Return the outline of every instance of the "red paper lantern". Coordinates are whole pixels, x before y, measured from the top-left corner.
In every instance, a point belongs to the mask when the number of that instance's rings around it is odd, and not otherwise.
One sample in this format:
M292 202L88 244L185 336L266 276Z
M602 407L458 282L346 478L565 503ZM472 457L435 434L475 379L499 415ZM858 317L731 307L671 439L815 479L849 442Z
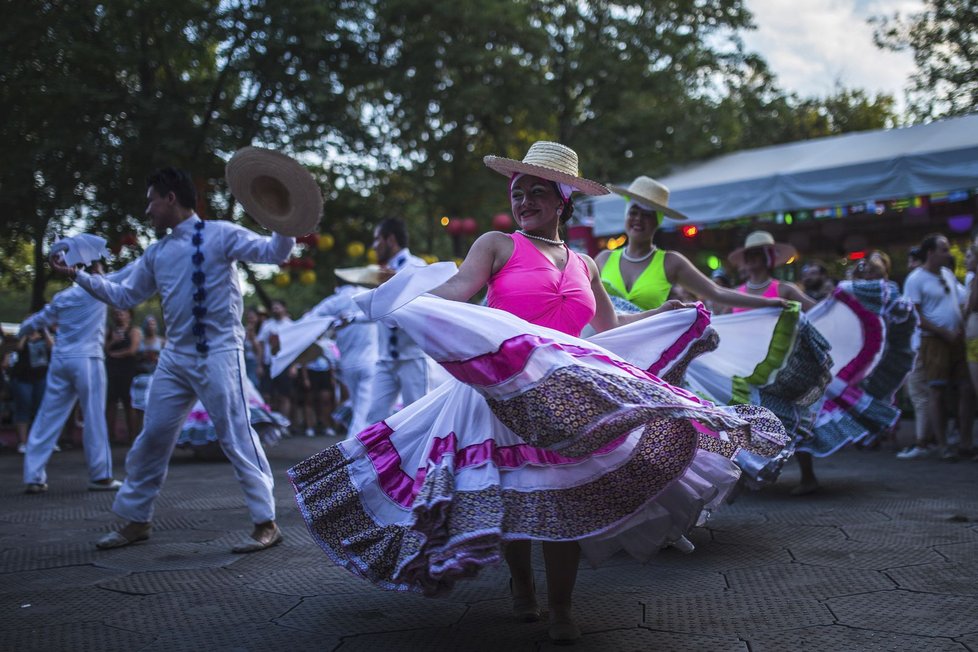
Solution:
M500 231L507 231L511 229L513 225L513 221L510 215L506 213L498 213L492 219L492 229Z
M449 235L454 236L459 236L464 233L465 227L461 219L456 218L454 219L450 219L448 223L445 228Z
M478 232L478 223L473 217L467 217L461 220L463 229L462 232L467 235L472 235Z

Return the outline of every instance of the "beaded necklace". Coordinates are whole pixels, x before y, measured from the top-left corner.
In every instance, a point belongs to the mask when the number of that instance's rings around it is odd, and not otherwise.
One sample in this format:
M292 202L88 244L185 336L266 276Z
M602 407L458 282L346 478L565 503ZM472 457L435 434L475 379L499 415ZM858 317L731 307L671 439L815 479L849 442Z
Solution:
M565 244L563 240L557 239L551 239L536 235L531 234L521 229L517 230L517 232L526 237L544 242L551 245L558 246L562 246Z

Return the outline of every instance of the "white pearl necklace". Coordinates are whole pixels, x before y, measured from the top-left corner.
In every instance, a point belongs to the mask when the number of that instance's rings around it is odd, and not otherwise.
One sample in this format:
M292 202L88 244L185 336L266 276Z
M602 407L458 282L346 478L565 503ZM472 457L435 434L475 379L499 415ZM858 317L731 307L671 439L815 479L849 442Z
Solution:
M768 287L771 283L773 279L769 278L768 280L764 282L759 284L754 284L748 279L745 284L748 289L755 290L761 290Z
M544 242L551 245L558 246L562 246L565 244L563 240L557 239L551 239L536 235L531 234L521 229L517 230L517 232L526 237Z
M622 250L621 255L622 258L629 262L636 263L642 262L648 259L653 255L656 250L656 246L653 246L647 254L637 257L633 257L629 255L626 250Z

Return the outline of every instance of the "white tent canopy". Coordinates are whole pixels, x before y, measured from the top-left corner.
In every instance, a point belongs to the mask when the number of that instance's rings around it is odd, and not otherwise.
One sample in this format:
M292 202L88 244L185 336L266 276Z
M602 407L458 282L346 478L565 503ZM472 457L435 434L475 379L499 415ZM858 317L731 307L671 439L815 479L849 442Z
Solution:
M704 224L764 213L817 208L967 189L978 188L978 113L967 116L910 127L853 133L732 153L680 170L660 180L671 192L669 205L689 216L692 223ZM594 217L594 234L598 236L622 233L625 203L617 194L585 200L582 213ZM666 219L666 228L678 224Z

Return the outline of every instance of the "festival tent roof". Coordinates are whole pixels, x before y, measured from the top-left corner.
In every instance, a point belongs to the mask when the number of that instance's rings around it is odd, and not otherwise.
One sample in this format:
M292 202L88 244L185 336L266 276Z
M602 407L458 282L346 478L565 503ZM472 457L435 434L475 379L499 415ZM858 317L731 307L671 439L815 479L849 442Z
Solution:
M824 207L978 188L978 113L972 115L903 128L859 132L731 153L685 168L659 180L671 190L669 206L687 214L693 223L701 225L758 214ZM582 212L594 216L594 234L598 236L620 233L623 227L624 201L617 194L586 200ZM675 228L676 222L667 219L664 228Z

